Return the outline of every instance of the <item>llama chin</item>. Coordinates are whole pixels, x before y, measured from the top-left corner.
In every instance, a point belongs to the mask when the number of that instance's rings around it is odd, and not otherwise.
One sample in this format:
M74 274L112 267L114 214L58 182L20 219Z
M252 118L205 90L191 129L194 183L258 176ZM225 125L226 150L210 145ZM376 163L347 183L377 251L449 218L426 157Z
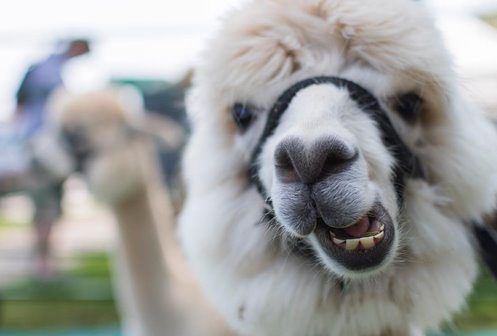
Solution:
M252 0L228 15L216 36L211 40L195 73L194 84L188 99L188 110L194 129L183 162L187 191L186 203L180 218L179 236L193 268L207 296L233 328L243 335L348 335L353 336L420 335L439 326L461 309L477 275L477 266L469 222L494 211L497 203L497 156L491 155L497 147L497 135L490 122L459 95L449 56L428 12L414 1L375 0L365 3L359 0Z

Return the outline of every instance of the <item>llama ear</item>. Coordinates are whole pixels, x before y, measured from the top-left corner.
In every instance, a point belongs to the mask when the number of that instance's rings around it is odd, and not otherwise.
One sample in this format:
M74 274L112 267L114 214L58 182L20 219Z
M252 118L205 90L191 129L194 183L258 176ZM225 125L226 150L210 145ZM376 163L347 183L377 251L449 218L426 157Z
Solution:
M143 97L139 90L129 85L121 85L119 86L111 87L110 91L114 93L116 98L128 113L128 117L132 121L142 118L144 111L144 104Z
M177 123L171 119L164 116L160 116L156 113L147 111L142 116L140 120L130 126L130 131L135 134L150 137L158 142L158 144L166 147L172 150L178 149L186 140L186 134L184 129Z
M185 142L185 133L182 127L171 119L150 111L145 111L143 98L139 91L130 86L120 86L113 89L119 101L128 112L128 120L130 124L129 129L131 133L138 135L147 136L152 138L157 141L160 145L173 149L179 148Z

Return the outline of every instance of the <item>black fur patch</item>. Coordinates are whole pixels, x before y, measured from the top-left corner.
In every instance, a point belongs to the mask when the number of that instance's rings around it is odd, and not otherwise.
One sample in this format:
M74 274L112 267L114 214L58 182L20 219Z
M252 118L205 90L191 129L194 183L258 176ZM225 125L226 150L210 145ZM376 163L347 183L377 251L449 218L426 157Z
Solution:
M479 244L480 250L480 254L491 272L497 279L497 231L491 228L482 225L478 223L473 223L473 230L476 238Z

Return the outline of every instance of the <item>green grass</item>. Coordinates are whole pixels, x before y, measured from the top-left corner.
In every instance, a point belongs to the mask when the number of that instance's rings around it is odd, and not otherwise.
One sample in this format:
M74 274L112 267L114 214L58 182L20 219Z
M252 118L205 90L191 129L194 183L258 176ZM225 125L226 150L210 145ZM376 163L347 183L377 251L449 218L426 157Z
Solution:
M46 281L29 278L24 279L2 290L0 295L3 300L27 300L31 301L38 300L66 301L73 300L112 300L113 296L110 278L110 268L108 259L105 254L87 254L76 257L76 265L74 268L64 272L53 279Z
M468 306L462 313L458 315L452 323L445 328L445 333L441 335L449 336L497 336L497 281L487 272L483 272L478 281L472 294L468 299ZM434 333L430 336L442 336Z
M86 278L90 277L104 279L110 279L111 275L110 263L107 253L93 253L89 254L85 254L78 257L77 262L77 266L69 272L71 275Z
M497 329L497 282L490 274L485 272L480 278L473 292L468 301L468 307L463 314L457 317L455 321L455 325L457 329L464 330L489 329Z
M22 229L26 229L30 227L30 223L20 222L1 216L0 217L0 231L3 230Z
M55 329L84 326L89 327L117 325L119 320L114 301L110 278L110 270L108 258L105 254L87 254L76 257L76 267L49 281L43 281L27 278L0 291L0 329L21 330Z
M94 327L114 325L119 325L119 320L114 301L110 278L110 269L108 255L101 253L78 255L74 267L51 281L38 281L31 279L25 279L11 286L0 291L0 330L51 330L75 327ZM478 330L497 330L497 283L488 273L484 273L480 278L473 293L468 300L468 308L451 323L447 330L473 331ZM497 336L497 332L491 332L485 336Z
M40 300L32 301L22 300L24 301L2 301L0 305L1 318L0 323L0 329L15 330L52 330L68 328L83 327L95 327L102 326L117 325L119 320L117 312L113 301L63 301L59 300L55 301L51 300L45 301Z

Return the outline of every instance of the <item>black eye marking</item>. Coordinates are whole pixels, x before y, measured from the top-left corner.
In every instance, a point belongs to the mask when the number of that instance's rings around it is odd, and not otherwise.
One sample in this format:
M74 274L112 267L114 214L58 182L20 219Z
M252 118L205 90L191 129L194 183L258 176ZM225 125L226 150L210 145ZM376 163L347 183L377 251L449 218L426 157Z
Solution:
M242 103L235 103L232 108L232 114L235 122L240 131L243 132L247 130L252 123L255 118L253 111L253 109L250 105Z
M406 122L410 124L414 124L418 119L420 113L422 109L424 101L420 96L414 93L408 93L398 97L395 103L394 108L397 112Z

